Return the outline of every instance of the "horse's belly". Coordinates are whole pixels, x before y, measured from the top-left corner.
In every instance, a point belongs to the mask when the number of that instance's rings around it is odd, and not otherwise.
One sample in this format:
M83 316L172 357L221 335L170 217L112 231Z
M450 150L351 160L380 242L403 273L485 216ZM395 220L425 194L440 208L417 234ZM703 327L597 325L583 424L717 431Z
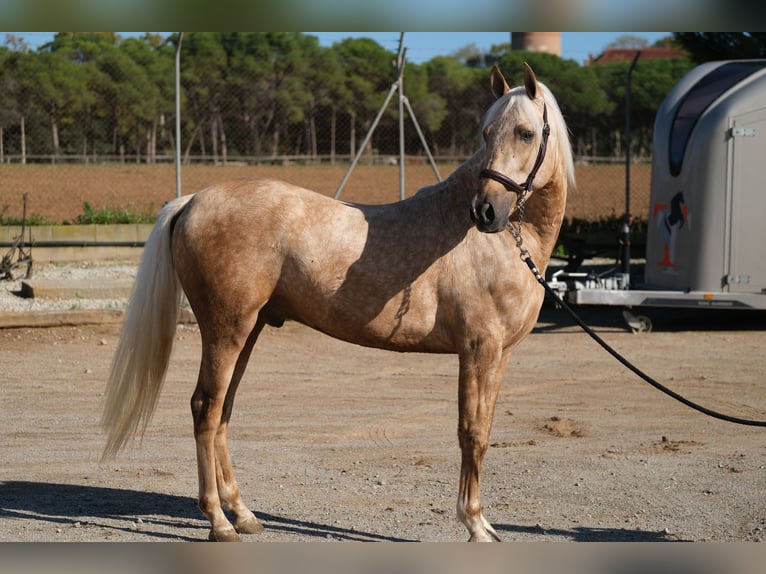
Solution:
M278 317L299 322L338 339L365 346L399 351L452 352L453 348L443 329L437 323L435 305L413 296L412 291L407 289L385 301L359 293L334 294L330 296L315 294L311 296L304 291L300 298L275 298L264 310L272 317Z

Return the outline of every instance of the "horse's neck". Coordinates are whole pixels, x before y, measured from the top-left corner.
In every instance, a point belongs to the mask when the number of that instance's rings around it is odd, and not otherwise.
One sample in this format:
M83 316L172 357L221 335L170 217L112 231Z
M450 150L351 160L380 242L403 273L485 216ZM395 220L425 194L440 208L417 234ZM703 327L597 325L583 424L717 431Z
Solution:
M454 212L464 207L465 223L467 227L473 225L468 216L469 212L470 198L478 189L479 179L479 173L485 164L483 152L479 150L457 167L446 179L420 189L416 195L425 198L437 193L439 197L436 203L443 213L452 213L447 219L455 224ZM461 232L465 232L464 228Z
M458 190L477 189L479 180L479 173L485 165L485 155L482 148L476 152L470 157L457 167L447 180L447 184Z
M537 190L530 196L526 205L522 232L522 236L535 264L542 270L546 267L556 243L565 212L567 189L566 177L554 177L544 188ZM427 189L447 194L439 204L446 209L450 209L448 196L457 204L463 204L470 195L478 189L479 181L479 173L486 163L485 156L482 148L456 168L448 178ZM516 224L518 215L516 211L512 215L512 221ZM474 225L468 218L466 209L466 226Z
M567 189L566 179L560 178L553 178L544 188L537 190L530 196L525 209L522 236L529 237L534 240L525 243L536 265L542 269L546 267L556 243L565 212Z

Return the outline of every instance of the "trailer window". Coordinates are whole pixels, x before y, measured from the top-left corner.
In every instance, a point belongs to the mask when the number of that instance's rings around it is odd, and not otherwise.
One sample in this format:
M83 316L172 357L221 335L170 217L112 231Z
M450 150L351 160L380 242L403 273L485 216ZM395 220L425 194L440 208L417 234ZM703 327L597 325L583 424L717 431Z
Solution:
M676 176L681 172L685 151L693 130L699 118L706 109L725 92L752 74L766 66L766 60L731 62L721 65L707 74L688 90L677 109L671 128L669 146L669 165L671 175Z

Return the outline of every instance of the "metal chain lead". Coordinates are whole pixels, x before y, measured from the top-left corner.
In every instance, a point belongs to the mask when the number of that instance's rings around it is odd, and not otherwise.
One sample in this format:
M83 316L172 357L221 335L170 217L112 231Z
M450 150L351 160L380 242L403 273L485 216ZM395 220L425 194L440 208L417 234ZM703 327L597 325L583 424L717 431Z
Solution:
M510 218L507 225L509 231L514 239L517 247L520 252L520 259L525 262L539 283L545 284L545 280L534 263L529 252L523 245L522 227L523 223L527 190L523 190L519 193L519 197L517 202L518 222L515 227Z
M527 190L522 190L519 194L517 203L518 219L518 223L515 228L509 217L507 226L517 245L521 253L522 259L529 257L529 252L523 246L522 228L525 208Z

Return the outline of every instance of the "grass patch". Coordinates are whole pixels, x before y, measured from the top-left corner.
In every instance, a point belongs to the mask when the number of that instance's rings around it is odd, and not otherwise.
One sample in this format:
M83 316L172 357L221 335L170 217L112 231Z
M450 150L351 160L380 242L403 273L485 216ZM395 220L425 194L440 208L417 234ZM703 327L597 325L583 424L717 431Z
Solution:
M146 213L137 213L121 207L108 207L97 209L93 208L88 201L83 203L83 212L76 217L74 223L79 224L137 224L154 223L156 220L156 216L150 212Z
M22 217L14 216L6 216L9 206L5 205L0 211L0 226L22 226ZM26 225L35 225L39 226L48 225L54 225L55 222L37 214L32 214L26 216Z

